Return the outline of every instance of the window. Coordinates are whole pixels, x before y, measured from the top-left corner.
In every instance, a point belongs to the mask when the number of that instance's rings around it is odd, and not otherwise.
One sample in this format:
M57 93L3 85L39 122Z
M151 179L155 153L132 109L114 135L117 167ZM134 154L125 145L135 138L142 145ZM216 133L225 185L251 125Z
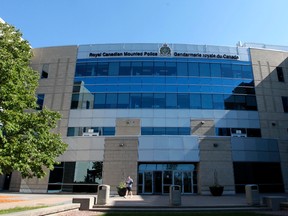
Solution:
M44 96L46 95L42 94L38 94L37 97L37 106L38 104L37 110L42 110L43 108L44 100Z
M209 64L205 63L200 63L199 66L200 72L200 76L205 77L210 77L211 75L210 68Z
M189 76L199 76L199 68L198 63L188 63L188 70Z
M281 67L276 67L277 75L279 83L280 82L284 82L285 80L284 79L283 68Z
M203 94L201 95L202 109L213 109L212 95L210 94Z
M109 93L107 94L106 95L106 106L104 107L109 108L116 108L117 106L117 94L115 93Z
M177 99L178 108L184 109L188 109L190 106L190 98L189 94L186 94L182 93L177 95L178 96Z
M130 62L120 62L119 72L119 76L130 76L131 74L131 66Z
M95 94L94 101L94 108L105 108L106 100L106 94L100 93L99 94Z
M187 63L184 63L180 62L178 63L177 64L177 75L180 76L187 76Z
M282 99L283 109L285 113L288 113L288 97L282 97Z
M212 64L210 65L211 69L211 77L221 77L221 69L220 64Z
M42 69L41 75L41 79L45 79L48 78L49 64L43 64Z

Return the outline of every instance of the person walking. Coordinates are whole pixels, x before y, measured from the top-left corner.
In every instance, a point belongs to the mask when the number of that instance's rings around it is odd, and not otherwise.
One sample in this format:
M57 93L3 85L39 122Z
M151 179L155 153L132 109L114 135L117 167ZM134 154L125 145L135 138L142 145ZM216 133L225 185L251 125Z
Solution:
M125 199L129 194L132 198L133 195L132 191L133 179L129 176L128 175L126 182L126 193L124 197Z

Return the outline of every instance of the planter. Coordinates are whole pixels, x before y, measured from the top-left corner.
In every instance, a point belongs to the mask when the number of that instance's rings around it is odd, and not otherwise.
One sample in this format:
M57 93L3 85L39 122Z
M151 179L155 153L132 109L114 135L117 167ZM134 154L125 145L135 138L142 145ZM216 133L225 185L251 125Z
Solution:
M209 188L212 195L215 196L221 196L223 194L224 186L210 186Z
M126 195L126 188L117 188L118 195L122 197Z

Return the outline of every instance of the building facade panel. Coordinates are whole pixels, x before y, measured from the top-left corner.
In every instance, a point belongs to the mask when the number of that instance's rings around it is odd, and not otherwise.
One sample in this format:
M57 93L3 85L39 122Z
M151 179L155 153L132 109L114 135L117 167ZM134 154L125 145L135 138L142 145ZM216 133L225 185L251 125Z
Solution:
M224 193L231 194L244 192L244 185L252 182L260 185L261 192L271 192L273 187L277 188L275 192L287 191L287 175L283 172L287 167L285 144L287 139L287 112L288 108L287 81L287 48L283 47L248 44L234 47L186 44L133 43L129 44L98 44L34 49L34 56L31 66L40 73L39 87L37 92L44 105L63 114L58 131L69 146L66 152L58 158L60 164L51 171L41 189L50 192L87 192L96 191L97 185L102 183L111 185L112 193L116 193L116 186L129 175L134 179L133 192L140 194L169 194L169 185L180 184L182 194L208 194L210 185L214 182L216 174L219 183L224 185ZM12 178L12 183L22 190L28 187L31 192L40 190L36 183L27 181L20 183ZM275 175L274 181L263 174ZM256 171L259 177L252 176Z

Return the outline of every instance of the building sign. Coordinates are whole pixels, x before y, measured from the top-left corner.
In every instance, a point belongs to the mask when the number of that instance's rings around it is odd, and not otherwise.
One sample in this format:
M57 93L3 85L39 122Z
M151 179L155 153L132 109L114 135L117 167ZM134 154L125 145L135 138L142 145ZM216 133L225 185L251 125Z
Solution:
M115 57L158 57L169 56L178 57L197 58L216 59L227 59L238 60L240 56L236 55L220 54L214 53L216 54L210 53L202 53L182 52L172 52L170 48L167 44L163 44L163 45L159 50L159 52L108 52L100 52L94 53L90 52L88 56L92 58Z

